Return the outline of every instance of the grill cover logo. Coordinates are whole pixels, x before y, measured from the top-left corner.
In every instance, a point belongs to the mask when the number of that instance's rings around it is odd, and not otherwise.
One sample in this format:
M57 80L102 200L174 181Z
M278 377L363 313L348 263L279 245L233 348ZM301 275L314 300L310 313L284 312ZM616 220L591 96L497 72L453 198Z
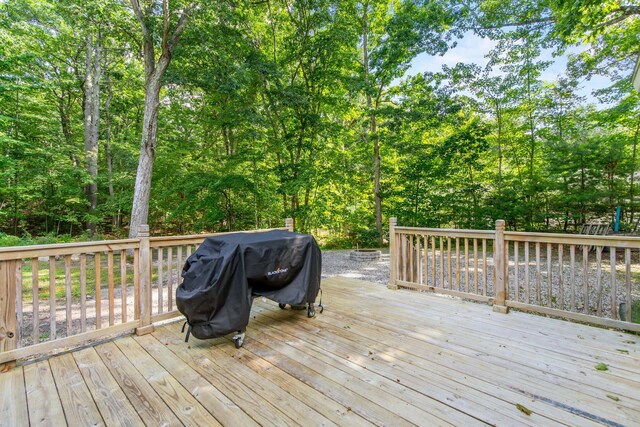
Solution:
M282 269L278 268L276 270L268 272L267 275L267 277L269 277L286 273L289 269L290 268L286 268Z

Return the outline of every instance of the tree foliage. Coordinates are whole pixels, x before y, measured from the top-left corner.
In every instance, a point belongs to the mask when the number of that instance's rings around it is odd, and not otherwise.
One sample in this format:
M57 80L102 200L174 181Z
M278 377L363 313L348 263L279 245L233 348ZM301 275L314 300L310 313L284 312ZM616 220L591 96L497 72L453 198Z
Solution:
M337 244L380 245L385 220L396 215L402 224L442 227L488 228L500 217L513 229L575 231L588 220L612 218L615 207L622 207L626 229L633 229L638 218L638 136L640 129L640 96L631 89L630 78L637 56L640 9L638 2L534 0L487 1L352 0L181 1L164 10L162 1L92 0L88 1L17 0L0 3L0 232L19 236L80 234L93 227L98 234L128 235L135 190L148 186L148 221L155 233L182 233L281 226L284 217L295 217L296 228ZM410 71L415 57L442 54L455 47L456 38L472 32L495 41L486 66L466 63L414 76ZM598 76L610 78L612 85L594 94L601 104L589 106L579 92L585 80ZM544 79L551 53L569 56L567 71L552 82ZM151 156L150 183L135 183L140 156ZM147 108L153 91L157 91L157 110Z

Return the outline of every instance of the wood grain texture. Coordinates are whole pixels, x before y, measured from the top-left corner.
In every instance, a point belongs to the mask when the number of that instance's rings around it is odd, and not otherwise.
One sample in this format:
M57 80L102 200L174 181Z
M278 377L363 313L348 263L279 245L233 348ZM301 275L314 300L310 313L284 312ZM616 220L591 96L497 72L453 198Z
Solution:
M189 426L217 426L221 425L213 415L192 395L166 370L132 338L128 337L115 341L118 347L137 369L184 425Z
M28 406L29 418L31 425L52 426L54 427L66 425L66 421L61 403L57 396L57 391L48 360L24 366L24 379Z
M22 367L17 367L0 375L0 427L6 427L25 426L29 424L29 416L27 410L27 406L26 393L24 383L24 373Z
M56 300L56 261L54 256L49 256L49 307L50 329L49 340L55 340L57 336L56 319L57 315Z
M127 398L127 397L93 348L88 348L72 353L75 359L78 367L88 387L106 425L137 426L141 426L145 425Z
M75 426L99 426L104 425L104 421L78 368L72 354L66 354L51 358L49 362L57 388L58 396L62 404L68 425Z
M0 261L0 352L6 352L17 348L16 290L17 284L16 271L18 267L18 261Z
M115 380L143 421L149 426L161 425L166 426L177 426L181 424L169 407L164 402L162 399L129 360L114 343L105 343L94 348Z
M226 395L223 391L214 385L215 381L210 382L195 369L172 351L162 342L151 335L135 337L136 342L140 344L150 355L186 389L212 414L225 426L259 426L233 399L233 395Z

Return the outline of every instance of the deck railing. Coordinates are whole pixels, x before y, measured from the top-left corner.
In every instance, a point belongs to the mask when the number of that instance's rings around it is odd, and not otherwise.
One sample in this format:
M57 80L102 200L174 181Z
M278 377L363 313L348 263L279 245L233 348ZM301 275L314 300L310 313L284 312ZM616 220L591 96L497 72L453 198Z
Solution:
M148 226L142 225L136 239L0 248L0 365L31 356L78 345L129 331L144 334L153 330L153 323L179 316L174 300L175 290L181 282L181 271L185 260L200 243L209 236L227 234L223 233L165 237L149 237ZM284 227L278 229L293 230L292 219L287 219ZM269 231L265 229L248 232Z
M489 303L498 311L506 312L510 306L517 309L627 330L640 331L636 313L640 297L640 237L618 236L594 236L562 234L510 232L504 230L504 221L498 219L495 230L469 230L403 227L397 226L396 218L390 219L390 251L391 267L390 288L405 288L431 291Z

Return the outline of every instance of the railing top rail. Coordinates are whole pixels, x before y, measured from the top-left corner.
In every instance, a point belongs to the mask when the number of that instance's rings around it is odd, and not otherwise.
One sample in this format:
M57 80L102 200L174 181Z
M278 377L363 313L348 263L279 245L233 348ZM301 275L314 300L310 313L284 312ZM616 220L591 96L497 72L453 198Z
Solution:
M640 248L640 237L632 236L602 236L575 234L547 233L538 233L505 231L504 235L505 239L510 241L529 242L568 244L595 246L611 246L625 248Z
M139 244L139 239L124 239L122 240L112 240L55 244L23 246L0 247L0 261L14 260L47 256L71 255L85 253L102 252L131 249L137 248Z
M480 230L458 229L425 228L417 227L411 227L397 226L394 227L395 231L401 233L424 234L455 237L480 238L482 239L491 238L495 235L495 230Z
M140 239L122 239L120 240L110 240L39 245L0 247L0 261L16 260L40 257L73 255L85 253L91 253L135 249L139 247ZM172 236L162 236L150 237L150 247L176 246L182 244L195 243L201 241L211 236L230 234L236 232L220 232L194 235ZM242 231L238 232L250 233L263 232L277 230L288 230L282 226L281 228L276 228Z

